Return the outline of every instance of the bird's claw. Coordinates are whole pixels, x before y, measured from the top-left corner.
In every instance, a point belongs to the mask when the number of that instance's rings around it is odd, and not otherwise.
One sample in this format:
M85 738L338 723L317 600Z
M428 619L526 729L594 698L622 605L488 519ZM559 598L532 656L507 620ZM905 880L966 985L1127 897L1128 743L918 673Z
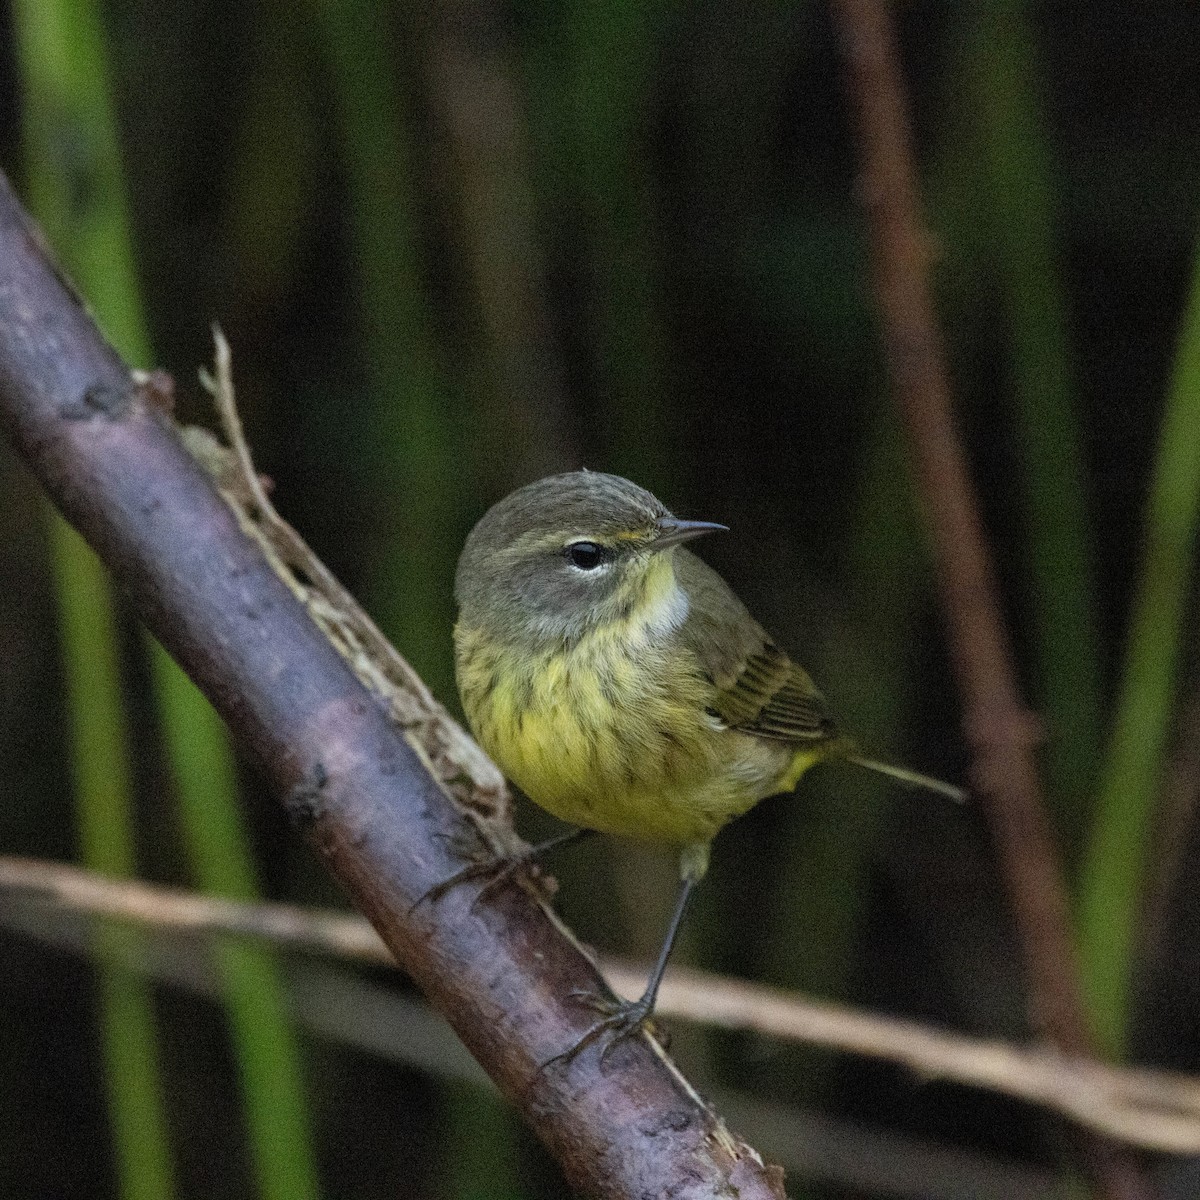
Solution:
M427 901L435 902L459 885L478 879L486 880L471 902L472 909L497 888L514 878L520 870L529 870L536 866L530 854L525 853L506 857L498 857L470 863L423 893L411 906L410 913Z
M544 1070L557 1063L568 1064L587 1047L600 1039L605 1039L600 1054L600 1066L603 1070L612 1051L621 1043L647 1029L652 1032L657 1032L651 1020L653 1002L646 995L635 1001L616 1000L600 996L590 991L574 991L568 994L568 999L602 1014L601 1019L591 1026L574 1045L544 1062L540 1069Z
M549 900L556 887L554 879L543 872L538 861L540 856L560 846L586 835L589 830L573 829L533 846L528 846L521 852L504 856L481 857L476 853L472 862L424 893L410 908L410 913L427 900L437 900L461 883L480 878L488 879L472 901L472 909L491 892L522 872L528 881L536 881L544 899Z

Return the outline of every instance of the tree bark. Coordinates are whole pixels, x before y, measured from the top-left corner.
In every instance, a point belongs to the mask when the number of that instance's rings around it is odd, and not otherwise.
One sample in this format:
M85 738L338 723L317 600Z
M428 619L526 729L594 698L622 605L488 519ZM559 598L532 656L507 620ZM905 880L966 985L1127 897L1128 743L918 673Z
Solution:
M374 697L367 692L263 557L182 443L155 393L138 387L53 265L36 230L0 175L0 422L56 504L96 549L152 630L213 702L244 749L256 760L332 871L408 972L560 1163L571 1186L587 1196L614 1198L740 1196L744 1200L783 1196L782 1173L725 1131L648 1039L630 1039L601 1067L598 1047L542 1069L584 1034L595 1014L566 998L574 991L603 992L596 970L525 891L514 884L494 889L476 906L477 885L465 883L435 903L416 902L463 864L452 852L465 820Z

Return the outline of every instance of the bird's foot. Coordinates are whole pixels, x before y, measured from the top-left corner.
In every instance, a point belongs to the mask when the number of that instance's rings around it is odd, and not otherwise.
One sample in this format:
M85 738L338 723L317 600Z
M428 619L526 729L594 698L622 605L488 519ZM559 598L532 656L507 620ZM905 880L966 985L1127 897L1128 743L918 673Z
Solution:
M523 851L505 856L479 857L428 890L412 906L411 911L427 901L435 902L455 888L470 881L482 879L486 881L472 900L472 909L492 892L520 875L532 880L541 880L543 890L548 891L538 860L543 854L584 834L586 830L573 830L527 848Z
M435 902L460 885L482 879L486 881L471 902L472 909L489 894L517 876L520 871L531 872L537 868L531 850L511 855L494 857L473 861L426 891L412 906L410 912L426 902Z
M570 1048L554 1056L541 1065L543 1070L557 1063L569 1063L588 1046L598 1041L603 1042L600 1054L600 1065L603 1070L610 1055L618 1045L646 1030L658 1035L659 1031L651 1019L655 998L647 994L634 1001L612 999L584 991L569 992L568 998L601 1014L601 1018Z

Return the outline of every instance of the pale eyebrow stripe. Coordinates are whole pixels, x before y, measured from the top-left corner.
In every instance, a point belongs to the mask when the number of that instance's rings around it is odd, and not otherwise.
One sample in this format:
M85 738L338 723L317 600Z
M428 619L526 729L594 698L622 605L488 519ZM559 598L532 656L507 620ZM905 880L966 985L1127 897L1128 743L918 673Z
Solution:
M648 542L652 540L648 532L632 531L608 535L585 529L578 529L567 533L538 534L531 531L520 536L512 545L512 549L520 551L558 551L575 542L586 541L612 550L617 543Z

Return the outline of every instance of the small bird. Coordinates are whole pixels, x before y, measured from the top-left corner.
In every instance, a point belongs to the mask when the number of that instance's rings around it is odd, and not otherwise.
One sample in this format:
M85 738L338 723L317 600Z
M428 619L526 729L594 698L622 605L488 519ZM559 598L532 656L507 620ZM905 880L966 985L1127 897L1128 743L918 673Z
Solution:
M455 595L460 610L455 632L457 680L466 716L478 741L515 785L548 813L584 830L665 842L679 846L681 886L665 940L643 995L636 1001L594 1003L604 1016L568 1054L607 1032L614 1043L638 1030L649 1018L689 896L708 868L711 841L721 828L768 796L791 791L806 770L825 759L840 758L961 801L964 793L946 783L861 756L830 718L821 692L754 619L723 578L683 545L727 526L677 518L646 489L615 475L580 470L541 479L513 492L490 509L469 534L457 567Z

